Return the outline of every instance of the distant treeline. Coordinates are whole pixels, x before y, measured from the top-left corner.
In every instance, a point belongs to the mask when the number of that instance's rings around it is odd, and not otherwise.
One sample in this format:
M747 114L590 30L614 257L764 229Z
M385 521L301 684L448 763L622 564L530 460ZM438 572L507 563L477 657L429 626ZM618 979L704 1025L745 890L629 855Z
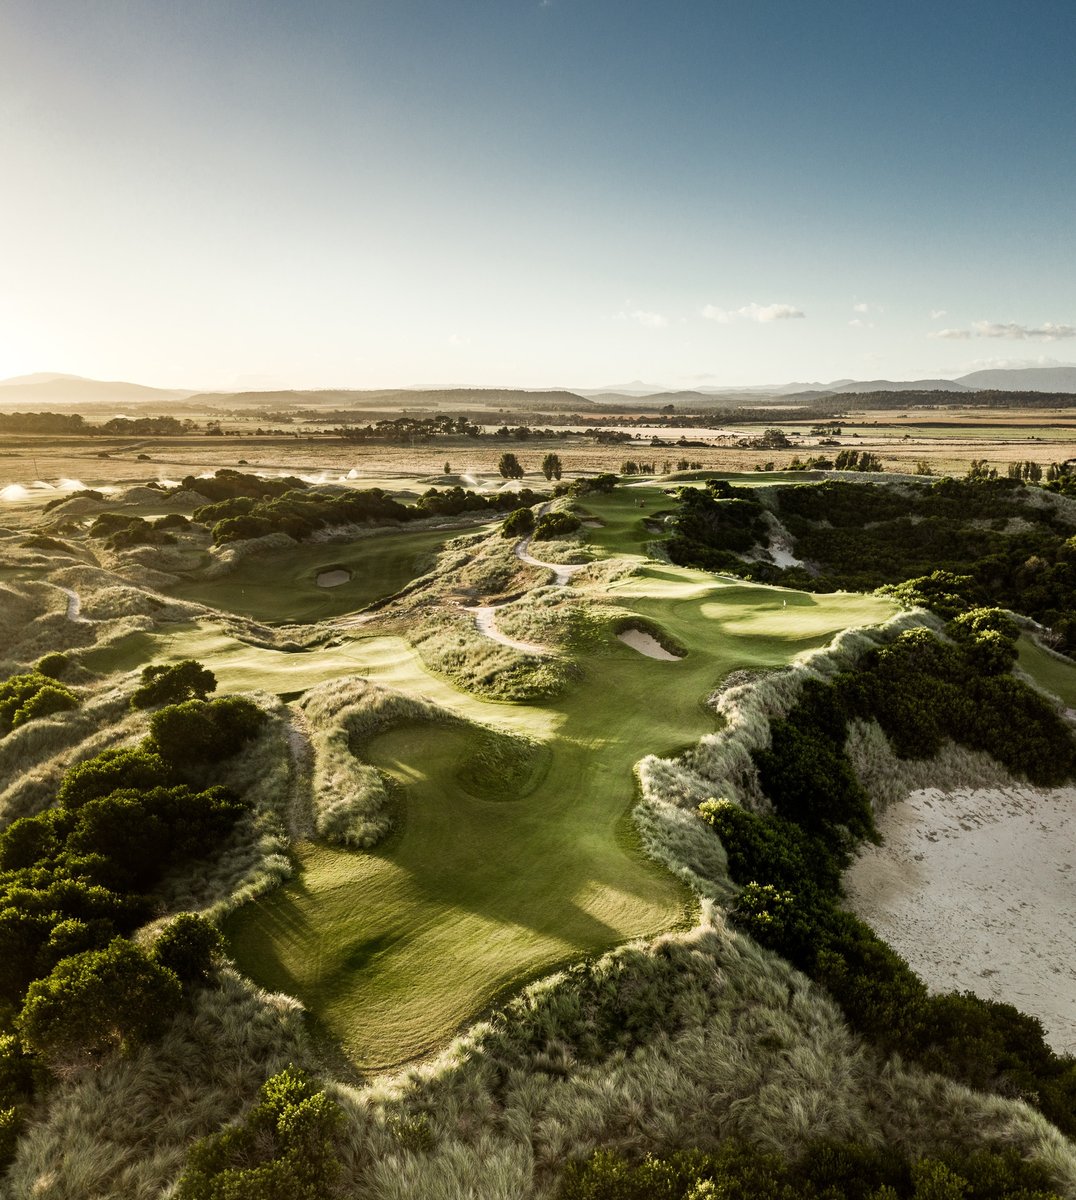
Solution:
M150 416L135 418L113 418L100 424L90 425L80 414L64 414L49 412L27 413L16 412L0 415L0 432L51 435L102 435L157 436L187 433L199 427L192 421L166 416Z
M843 409L899 409L942 406L1031 409L1062 408L1076 408L1076 393L1036 392L1001 390L959 391L885 391L858 393L839 393L831 399ZM813 398L812 403L823 404L828 401L824 398Z

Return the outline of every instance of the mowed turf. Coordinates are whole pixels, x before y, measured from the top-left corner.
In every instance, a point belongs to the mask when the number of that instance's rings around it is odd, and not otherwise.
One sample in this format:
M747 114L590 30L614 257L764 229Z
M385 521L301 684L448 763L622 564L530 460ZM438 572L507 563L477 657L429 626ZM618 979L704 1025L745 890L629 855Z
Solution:
M170 594L266 622L311 623L362 609L374 601L394 593L431 566L435 555L460 529L391 532L364 537L348 544L304 543L277 554L243 560L234 571L219 579L186 581L169 589ZM317 585L318 574L337 567L350 572L351 579L330 589Z
M569 696L536 707L482 702L427 674L402 643L390 662L392 638L369 639L371 675L433 700L472 721L549 743L549 768L526 795L474 796L460 780L475 734L465 728L409 725L379 735L360 752L397 781L401 819L397 833L371 854L308 844L298 848L298 875L282 888L235 914L226 930L240 966L261 984L297 995L363 1068L388 1068L432 1050L503 991L561 962L681 923L690 897L664 869L640 854L629 815L637 794L632 768L644 754L677 752L716 726L703 699L733 668L781 666L848 626L885 620L895 607L881 598L855 595L818 596L718 580L701 572L653 563L611 591L615 600L664 626L689 652L679 662L654 661L613 638L581 659L582 678ZM623 522L625 540L641 511L609 504L598 515ZM365 655L361 639L351 653Z
M1032 677L1037 684L1055 695L1071 708L1076 708L1076 663L1055 657L1025 634L1020 637L1018 643L1018 665Z

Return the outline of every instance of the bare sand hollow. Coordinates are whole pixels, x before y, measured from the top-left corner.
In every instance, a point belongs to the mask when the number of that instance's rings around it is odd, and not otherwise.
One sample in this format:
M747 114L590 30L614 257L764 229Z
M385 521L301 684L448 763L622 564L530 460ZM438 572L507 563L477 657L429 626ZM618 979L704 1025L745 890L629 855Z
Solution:
M647 657L663 661L678 661L682 656L672 653L664 648L650 633L637 629L628 629L616 634L619 640Z
M1076 788L921 790L887 809L878 822L885 844L864 849L844 878L851 907L906 959L934 991L969 990L984 998L1008 1002L1043 1021L1049 1043L1060 1052L1076 1051Z

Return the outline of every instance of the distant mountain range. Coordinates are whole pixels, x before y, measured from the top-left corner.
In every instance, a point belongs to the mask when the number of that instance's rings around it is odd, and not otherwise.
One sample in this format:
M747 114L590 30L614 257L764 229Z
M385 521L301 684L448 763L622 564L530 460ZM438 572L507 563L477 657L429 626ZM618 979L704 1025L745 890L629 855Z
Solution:
M980 370L953 379L885 380L838 380L827 383L798 383L730 388L704 387L681 391L637 380L600 389L434 388L273 390L204 392L182 389L161 389L123 381L104 381L56 373L37 373L0 381L0 404L34 407L100 405L150 405L181 402L185 409L260 407L274 409L308 407L364 410L443 407L545 412L582 411L611 406L748 407L807 402L835 395L906 392L967 392L990 390L1076 394L1076 366Z
M100 381L72 375L40 373L0 381L0 403L24 403L38 405L59 404L63 405L103 403L107 404L130 403L139 404L170 401L187 398L192 392L185 390L162 389L121 381Z

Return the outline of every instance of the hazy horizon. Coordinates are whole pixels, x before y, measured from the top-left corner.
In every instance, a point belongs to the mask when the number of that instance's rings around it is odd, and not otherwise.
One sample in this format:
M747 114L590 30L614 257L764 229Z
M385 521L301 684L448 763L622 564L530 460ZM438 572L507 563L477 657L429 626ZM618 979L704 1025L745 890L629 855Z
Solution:
M1069 61L1076 11L1063 3L907 4L890 11L846 2L652 6L559 0L392 5L283 0L200 7L99 0L87 9L0 0L0 148L8 183L0 197L0 378L45 370L191 390L464 386L597 388L639 379L676 390L854 379L951 378L982 367L1066 365L1076 344L1076 300L1066 263L1076 258L1070 121L1076 92Z

